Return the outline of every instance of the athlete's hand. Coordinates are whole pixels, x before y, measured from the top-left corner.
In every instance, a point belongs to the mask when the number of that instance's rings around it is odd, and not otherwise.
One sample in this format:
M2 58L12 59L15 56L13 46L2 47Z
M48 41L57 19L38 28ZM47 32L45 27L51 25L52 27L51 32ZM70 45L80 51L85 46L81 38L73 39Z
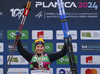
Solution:
M71 40L72 40L72 36L70 35L67 37Z
M16 37L20 36L21 38L21 34L18 30L15 35Z

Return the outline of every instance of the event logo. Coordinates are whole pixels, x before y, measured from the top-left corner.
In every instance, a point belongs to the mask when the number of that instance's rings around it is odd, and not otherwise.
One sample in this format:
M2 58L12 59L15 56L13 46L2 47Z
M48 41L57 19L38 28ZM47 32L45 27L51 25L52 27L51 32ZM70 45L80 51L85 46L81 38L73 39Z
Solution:
M86 39L84 40L93 39L91 40L96 39L97 40L98 39L99 41L100 37L100 30L81 30L81 39Z
M24 8L22 9L15 8L17 9L11 8L13 9L10 9L11 14L12 12L12 17L17 17L17 15L19 20L23 14L24 10Z
M72 74L72 71L71 73L70 68L57 68L57 73L55 74Z
M35 6L36 8L42 6L44 8L48 8L52 7L53 8L57 8L57 2L51 2L48 4L45 3L47 2L36 2ZM72 7L77 8L76 4L74 3L76 2L65 2L64 4L66 8L71 8Z
M95 69L87 69L85 72L85 74L97 74L97 70Z
M44 51L47 52L52 52L53 50L53 44L51 43L45 43L45 47Z
M29 74L29 72L28 68L9 68L8 73L6 74Z
M59 64L69 64L69 60L68 56L65 56L61 58L56 61L58 65ZM75 61L77 65L77 56L76 55L74 56L75 60Z
M18 58L16 57L14 57L14 59L13 57L11 62L18 62ZM9 62L11 59L10 57L8 60Z
M36 15L34 16L38 18L38 19L42 17L43 15L42 11L41 11Z
M87 57L86 58L86 63L93 63L93 57L91 56Z
M100 43L82 43L81 45L81 49L82 51L86 51L89 52L87 51L92 52L100 52Z
M96 65L100 64L100 56L98 55L82 55L81 58L81 64L87 64Z
M43 57L42 60L43 61L48 61L48 57ZM32 59L35 63L37 60L37 59L35 56L34 59ZM41 58L40 56L38 59L40 60ZM42 64L41 65L44 63L42 61Z
M8 43L8 51L11 51L13 46L13 43ZM27 50L28 50L28 44L26 43L22 43L23 48ZM16 46L15 51L17 51L17 47Z
M96 2L77 2L79 3L71 2L63 2L65 8L94 8L96 11L98 8L98 6ZM48 8L52 7L53 8L57 8L57 2L51 2L47 3L47 2L36 1L35 7L37 8L40 7L44 8Z
M15 33L13 32L11 32L10 35L12 38L15 37Z
M87 37L91 37L91 33L89 32L84 32L83 31L82 36Z
M18 55L14 55L12 59L11 66L12 65L24 65L29 63L23 58L23 57ZM8 58L9 56L8 57L7 55L8 63L9 65L9 61L11 60L11 58Z
M81 74L99 74L100 72L100 68L81 68Z
M32 30L32 39L36 39L40 38L47 39L48 40L53 39L53 31L51 30Z
M63 39L64 35L63 36L63 31L61 30L57 30L56 33L56 39L61 40ZM73 40L76 40L77 38L77 31L75 30L70 30L69 32L72 37Z
M56 51L58 51L62 50L62 49L64 45L64 43L57 43L56 46ZM73 51L73 52L77 52L77 43L72 43Z
M39 31L41 32L37 32L37 38L44 38L44 31Z
M7 38L10 39L15 39L15 35L17 30L8 30L7 33ZM21 34L21 39L28 39L28 30L23 30Z
M44 51L47 52L52 52L53 50L53 44L51 43L45 43L45 47ZM35 47L35 43L32 43L32 51L35 52L34 47Z
M87 45L83 45L80 47L84 48L87 48Z
M0 52L3 52L4 50L4 44L2 43L0 43Z
M63 69L62 68L59 72L59 74L65 74L65 70Z
M57 47L58 49L62 49L64 45L65 44L61 45L58 45Z

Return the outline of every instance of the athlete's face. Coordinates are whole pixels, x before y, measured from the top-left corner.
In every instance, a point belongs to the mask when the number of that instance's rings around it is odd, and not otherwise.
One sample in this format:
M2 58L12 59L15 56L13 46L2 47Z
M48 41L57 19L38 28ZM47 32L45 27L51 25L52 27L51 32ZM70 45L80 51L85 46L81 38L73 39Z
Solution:
M35 50L36 48L36 52L40 54L44 52L44 46L42 44L38 44L37 46L36 44Z

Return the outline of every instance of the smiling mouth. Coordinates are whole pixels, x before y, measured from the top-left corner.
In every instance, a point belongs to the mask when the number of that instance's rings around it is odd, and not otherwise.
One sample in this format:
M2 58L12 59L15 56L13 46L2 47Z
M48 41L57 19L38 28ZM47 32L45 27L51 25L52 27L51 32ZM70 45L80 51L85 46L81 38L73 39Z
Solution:
M38 50L38 52L42 52L42 50Z
M37 52L41 52L43 51L39 51Z

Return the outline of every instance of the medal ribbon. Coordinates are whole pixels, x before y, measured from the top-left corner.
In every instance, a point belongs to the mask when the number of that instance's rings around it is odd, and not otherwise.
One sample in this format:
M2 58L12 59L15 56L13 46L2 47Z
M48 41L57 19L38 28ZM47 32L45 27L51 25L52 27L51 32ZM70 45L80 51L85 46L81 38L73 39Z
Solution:
M41 66L43 54L42 52L41 57L40 61L39 61L37 53L35 54L37 55L35 55L37 59L38 64L38 68L41 69Z

